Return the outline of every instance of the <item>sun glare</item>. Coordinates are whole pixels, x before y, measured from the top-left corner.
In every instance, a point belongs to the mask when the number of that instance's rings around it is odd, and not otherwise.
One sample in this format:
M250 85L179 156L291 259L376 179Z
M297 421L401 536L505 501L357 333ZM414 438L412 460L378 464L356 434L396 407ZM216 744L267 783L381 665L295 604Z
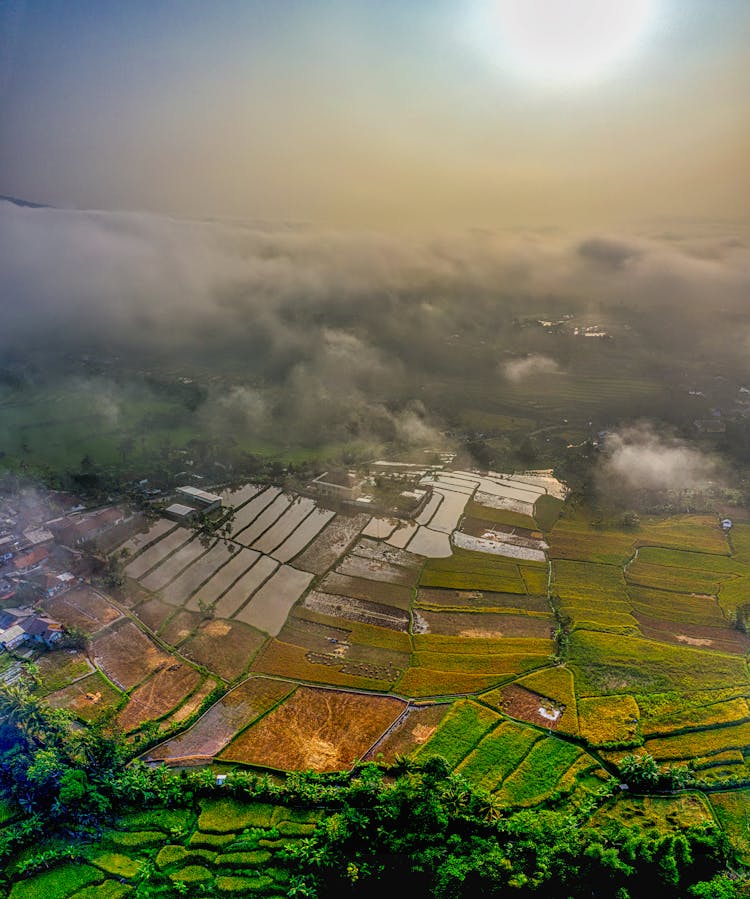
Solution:
M645 32L652 14L653 0L495 0L490 7L495 29L506 55L519 69L537 78L564 83L587 81L596 78L619 63L635 48Z

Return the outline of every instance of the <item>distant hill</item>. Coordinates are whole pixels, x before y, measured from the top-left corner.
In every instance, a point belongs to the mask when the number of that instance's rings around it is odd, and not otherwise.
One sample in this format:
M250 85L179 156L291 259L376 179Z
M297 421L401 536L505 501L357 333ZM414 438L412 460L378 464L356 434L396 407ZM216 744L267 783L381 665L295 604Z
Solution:
M22 199L5 195L0 195L0 201L3 201L11 203L20 207L35 208L51 208L46 204L35 203Z

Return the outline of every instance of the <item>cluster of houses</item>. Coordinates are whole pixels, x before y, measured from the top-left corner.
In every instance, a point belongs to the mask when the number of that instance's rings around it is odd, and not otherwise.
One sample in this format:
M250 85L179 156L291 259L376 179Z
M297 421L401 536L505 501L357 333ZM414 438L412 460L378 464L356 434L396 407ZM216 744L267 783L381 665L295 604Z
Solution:
M61 639L64 633L63 625L53 619L38 613L29 607L18 608L12 607L0 610L0 647L7 651L14 650L27 641L33 641L52 646Z
M64 631L62 624L38 611L39 603L67 590L88 576L90 563L84 551L129 520L129 515L113 505L88 512L76 498L65 494L44 494L30 489L7 496L0 496L0 649L13 650L28 641L43 643L50 646L60 640Z

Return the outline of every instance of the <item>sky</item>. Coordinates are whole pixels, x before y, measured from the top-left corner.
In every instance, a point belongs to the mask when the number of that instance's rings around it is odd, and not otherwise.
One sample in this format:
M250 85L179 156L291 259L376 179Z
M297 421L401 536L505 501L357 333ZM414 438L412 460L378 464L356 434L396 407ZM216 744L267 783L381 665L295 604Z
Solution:
M642 221L677 220L746 221L750 194L750 4L745 0L597 0L450 0L46 0L5 0L0 6L0 193L73 209L123 210L181 217L312 223L326 227L434 230L449 228L619 228Z

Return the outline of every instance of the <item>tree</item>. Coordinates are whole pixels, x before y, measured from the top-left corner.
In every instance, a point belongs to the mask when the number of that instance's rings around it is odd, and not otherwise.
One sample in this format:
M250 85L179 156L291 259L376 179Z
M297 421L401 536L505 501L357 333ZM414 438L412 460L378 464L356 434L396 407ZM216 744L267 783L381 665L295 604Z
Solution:
M659 767L654 758L648 752L637 756L632 754L625 756L620 763L620 771L622 778L628 785L640 789L653 789L659 785L660 773Z

